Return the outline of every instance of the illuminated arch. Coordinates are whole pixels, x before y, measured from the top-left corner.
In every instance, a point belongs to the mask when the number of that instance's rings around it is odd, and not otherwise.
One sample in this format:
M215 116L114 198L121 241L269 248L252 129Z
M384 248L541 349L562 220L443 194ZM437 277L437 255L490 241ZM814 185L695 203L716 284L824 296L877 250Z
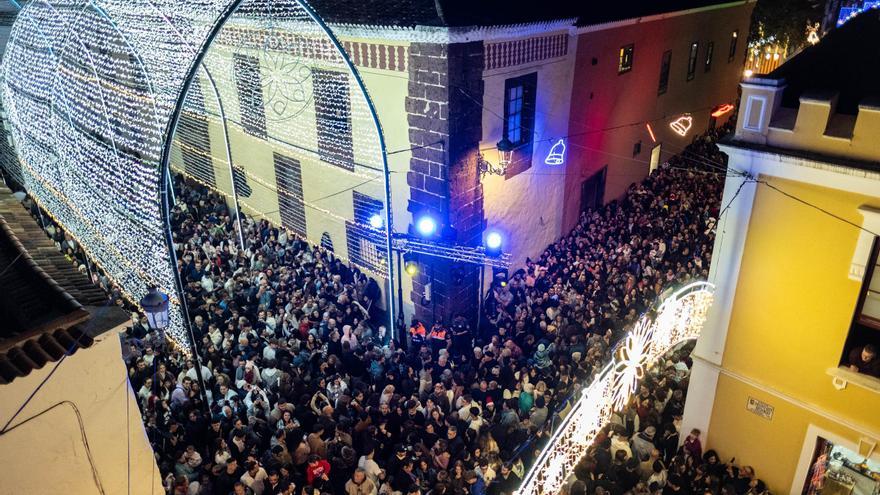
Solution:
M571 476L576 465L587 452L598 432L605 426L614 410L628 401L645 369L682 342L699 336L713 300L714 286L707 282L695 282L678 290L663 300L653 319L646 315L637 322L617 349L614 358L582 393L526 475L516 495L547 495L559 493L566 480Z
M227 28L272 32L277 28L290 30L301 43L310 47L307 56L337 68L343 74L364 123L356 138L367 144L352 153L353 171L363 166L382 187L386 225L392 225L384 140L373 105L356 70L320 17L301 0L32 0L20 12L11 33L1 69L3 96L26 188L42 207L78 240L84 248L134 302L141 298L150 284L173 296L170 336L181 343L186 339L183 311L175 295L180 284L170 245L168 178L174 137L193 84L201 70L208 76L225 127L229 117L222 111L223 99L209 71L211 47ZM374 229L362 235L385 251L373 268L385 271L391 283L390 238ZM234 181L247 180L245 167L233 168L231 154L226 154ZM340 215L347 229L364 229L352 215Z

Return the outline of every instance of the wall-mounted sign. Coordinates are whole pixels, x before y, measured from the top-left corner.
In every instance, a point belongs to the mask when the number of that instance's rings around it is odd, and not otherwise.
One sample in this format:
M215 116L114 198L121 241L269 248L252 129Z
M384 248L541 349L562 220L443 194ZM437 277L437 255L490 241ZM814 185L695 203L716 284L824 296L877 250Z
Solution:
M734 105L727 103L717 106L710 115L715 118L719 117L733 110Z
M689 114L686 114L679 117L673 121L669 124L673 131L683 137L687 135L692 126L693 120Z
M552 147L549 153L545 159L545 164L550 165L562 165L564 162L564 157L566 148L563 139L559 139Z
M774 412L774 407L767 403L755 398L750 396L747 402L747 410L767 420L771 420Z

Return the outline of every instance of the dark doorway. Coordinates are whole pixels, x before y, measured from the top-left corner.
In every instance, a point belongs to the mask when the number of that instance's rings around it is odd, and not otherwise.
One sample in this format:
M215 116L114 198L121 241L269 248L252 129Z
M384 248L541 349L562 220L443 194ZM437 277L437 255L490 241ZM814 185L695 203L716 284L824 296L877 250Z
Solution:
M584 181L581 188L581 202L580 211L583 212L589 209L594 210L603 204L605 186L606 182L607 168L607 164L603 168Z

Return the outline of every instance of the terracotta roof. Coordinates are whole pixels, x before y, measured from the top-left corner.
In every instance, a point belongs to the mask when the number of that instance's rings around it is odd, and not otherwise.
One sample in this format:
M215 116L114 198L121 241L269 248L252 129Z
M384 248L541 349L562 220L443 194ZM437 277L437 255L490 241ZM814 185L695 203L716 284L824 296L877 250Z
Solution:
M106 301L106 297L58 251L37 223L6 188L0 189L0 287L5 288L0 296L0 384L6 383L62 358L65 353L91 346L95 336L126 321L126 313L117 307L99 308L95 305Z

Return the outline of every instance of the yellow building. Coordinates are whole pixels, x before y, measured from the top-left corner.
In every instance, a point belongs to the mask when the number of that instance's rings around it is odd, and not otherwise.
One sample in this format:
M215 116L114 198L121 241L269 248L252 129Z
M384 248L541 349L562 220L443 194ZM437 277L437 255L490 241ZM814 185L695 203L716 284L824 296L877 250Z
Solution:
M833 453L844 452L856 464L867 456L870 469L880 470L880 456L874 447L880 438L880 379L848 370L848 353L868 343L880 343L878 316L880 269L875 270L880 242L880 101L871 97L871 74L876 74L880 20L875 12L855 20L764 77L748 79L742 84L741 108L735 134L723 142L722 148L730 158L710 277L717 286L716 300L694 352L694 363L682 430L702 429L704 448L716 449L724 462L735 456L737 465L751 465L774 493L806 493L818 451L834 445ZM826 479L824 493L876 494L880 483L850 469L845 462L831 462L826 469L847 472L853 484ZM836 69L816 71L816 66Z

